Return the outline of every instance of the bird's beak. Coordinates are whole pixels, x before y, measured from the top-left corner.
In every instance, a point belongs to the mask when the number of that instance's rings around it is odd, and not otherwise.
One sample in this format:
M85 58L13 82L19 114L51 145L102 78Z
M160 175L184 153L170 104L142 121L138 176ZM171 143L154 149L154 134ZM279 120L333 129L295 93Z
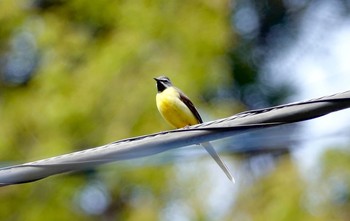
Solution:
M152 78L157 82L158 82L158 79L156 78Z

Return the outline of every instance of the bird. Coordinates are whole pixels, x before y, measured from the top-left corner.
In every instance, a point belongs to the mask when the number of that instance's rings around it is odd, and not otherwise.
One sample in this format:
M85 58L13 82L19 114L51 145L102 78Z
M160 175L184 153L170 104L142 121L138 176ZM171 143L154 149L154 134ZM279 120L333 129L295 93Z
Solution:
M201 116L192 102L181 90L174 86L168 77L164 76L160 76L155 78L157 90L156 98L156 102L157 108L161 115L167 123L176 128L182 128L198 124L203 123ZM210 142L205 142L201 144L221 168L229 179L234 183L235 182L234 178L229 171L225 163L221 159Z

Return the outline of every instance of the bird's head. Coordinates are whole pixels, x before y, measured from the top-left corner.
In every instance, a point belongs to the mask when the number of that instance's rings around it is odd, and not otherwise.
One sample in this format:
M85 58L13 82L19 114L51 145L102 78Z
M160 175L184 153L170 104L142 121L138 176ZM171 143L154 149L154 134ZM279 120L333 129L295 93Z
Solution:
M169 78L165 76L160 76L156 78L153 79L158 83L156 83L158 91L158 92L162 92L163 91L167 88L173 86Z

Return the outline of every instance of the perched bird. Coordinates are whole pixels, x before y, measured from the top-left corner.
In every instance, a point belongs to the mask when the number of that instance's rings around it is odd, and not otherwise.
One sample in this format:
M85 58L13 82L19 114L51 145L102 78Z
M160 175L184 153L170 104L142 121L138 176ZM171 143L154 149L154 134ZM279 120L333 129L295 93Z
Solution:
M203 123L202 119L197 110L189 98L179 89L173 86L169 78L165 76L161 76L153 79L157 82L156 84L158 92L156 96L156 101L157 107L160 113L165 120L171 125L176 128L181 128L201 123ZM224 162L222 161L217 153L213 147L209 142L201 143L201 144L218 164L232 182L234 182L234 178L233 178Z

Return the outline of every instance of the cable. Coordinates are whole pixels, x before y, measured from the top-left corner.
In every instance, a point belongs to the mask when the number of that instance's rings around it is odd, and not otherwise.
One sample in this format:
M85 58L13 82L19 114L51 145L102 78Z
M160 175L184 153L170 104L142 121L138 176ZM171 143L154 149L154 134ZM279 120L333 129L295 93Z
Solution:
M231 136L254 129L271 127L279 125L308 120L350 107L350 91L345 92L306 101L294 103L268 108L243 112L230 117L204 123L186 128L168 131L120 140L98 147L23 164L0 168L0 186L31 182L57 174L74 171L82 170L98 166L109 162L129 159L148 156L176 148L215 140Z

